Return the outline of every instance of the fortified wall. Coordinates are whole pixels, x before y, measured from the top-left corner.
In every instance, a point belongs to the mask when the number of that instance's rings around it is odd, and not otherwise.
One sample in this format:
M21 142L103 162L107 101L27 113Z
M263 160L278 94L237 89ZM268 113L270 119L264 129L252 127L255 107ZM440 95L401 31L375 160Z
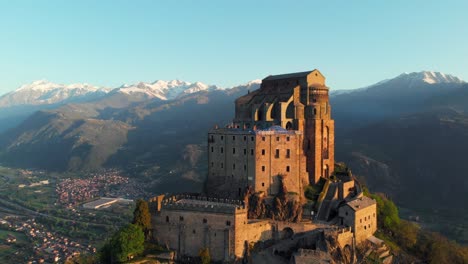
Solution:
M266 220L251 220L247 219L247 209L240 202L226 199L217 199L213 198L179 195L166 198L162 201L160 210L153 214L153 221L155 228L154 236L158 243L172 249L176 249L179 256L185 255L190 256L197 256L202 248L207 248L213 260L225 260L227 261L242 257L245 249L245 241L254 242L272 239L274 231L270 222Z

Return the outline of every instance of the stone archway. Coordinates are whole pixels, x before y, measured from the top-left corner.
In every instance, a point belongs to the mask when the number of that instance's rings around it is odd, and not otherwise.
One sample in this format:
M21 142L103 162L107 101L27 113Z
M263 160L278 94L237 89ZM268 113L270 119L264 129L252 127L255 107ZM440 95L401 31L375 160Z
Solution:
M346 244L344 248L343 249L343 258L345 259L345 263L352 263L353 257L353 251L351 246L347 244Z
M289 227L286 227L281 231L280 235L280 239L289 239L293 237L294 235L294 231L293 229Z

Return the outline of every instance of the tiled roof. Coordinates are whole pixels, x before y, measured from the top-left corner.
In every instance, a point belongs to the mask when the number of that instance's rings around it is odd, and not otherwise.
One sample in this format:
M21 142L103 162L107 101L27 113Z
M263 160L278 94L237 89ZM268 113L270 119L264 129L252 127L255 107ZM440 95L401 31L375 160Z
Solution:
M346 204L354 210L357 211L362 209L373 205L376 204L376 201L368 197L364 196L363 197L357 198L346 203Z
M276 75L271 75L263 79L263 81L268 81L275 80L292 78L296 78L305 77L314 71L316 70L312 70L312 71L299 72L295 73L284 74Z

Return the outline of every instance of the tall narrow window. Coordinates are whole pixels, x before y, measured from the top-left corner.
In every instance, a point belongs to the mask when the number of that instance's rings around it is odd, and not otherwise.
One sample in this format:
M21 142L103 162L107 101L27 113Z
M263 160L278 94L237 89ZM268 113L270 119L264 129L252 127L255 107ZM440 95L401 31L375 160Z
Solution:
M276 137L276 140L279 141L280 141L280 137Z
M279 155L280 151L279 149L276 149L275 154L275 158L279 158L279 157L280 153Z
M327 125L325 128L325 132L323 138L323 158L328 159L329 157L329 129Z
M233 154L235 154L236 150L235 152L235 148L233 148Z
M265 149L262 149L262 155L265 155Z
M254 155L254 151L255 150L251 149L251 155Z
M222 148L221 146L220 151L222 154L224 150L223 151L223 147Z
M262 166L262 172L266 171L265 170L265 166Z
M286 172L290 172L290 166L286 166Z
M286 158L290 158L290 149L287 149L286 152Z
M245 137L244 135L244 141L248 140L247 139L246 135Z
M224 166L223 162L222 164L221 162L221 168L225 167Z
M211 152L214 152L214 147L211 147Z
M233 139L234 142L236 138L235 136L232 137Z
M262 137L262 141L265 141L265 137Z
M244 155L248 154L247 153L247 149L244 149Z
M233 164L233 169L235 169L235 164Z

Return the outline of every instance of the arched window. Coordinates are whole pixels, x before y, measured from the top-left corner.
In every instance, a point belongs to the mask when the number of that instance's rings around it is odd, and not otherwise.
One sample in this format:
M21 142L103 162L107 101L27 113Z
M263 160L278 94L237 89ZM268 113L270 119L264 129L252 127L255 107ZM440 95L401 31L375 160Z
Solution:
M288 105L286 109L286 118L291 119L295 118L295 108L294 103L292 100Z
M273 119L279 119L281 115L280 114L280 105L277 103L273 104L269 109L270 113L270 118Z
M329 157L329 128L327 125L325 128L323 139L323 158L328 159Z
M257 121L262 121L264 119L264 115L263 106L261 106L257 111Z

